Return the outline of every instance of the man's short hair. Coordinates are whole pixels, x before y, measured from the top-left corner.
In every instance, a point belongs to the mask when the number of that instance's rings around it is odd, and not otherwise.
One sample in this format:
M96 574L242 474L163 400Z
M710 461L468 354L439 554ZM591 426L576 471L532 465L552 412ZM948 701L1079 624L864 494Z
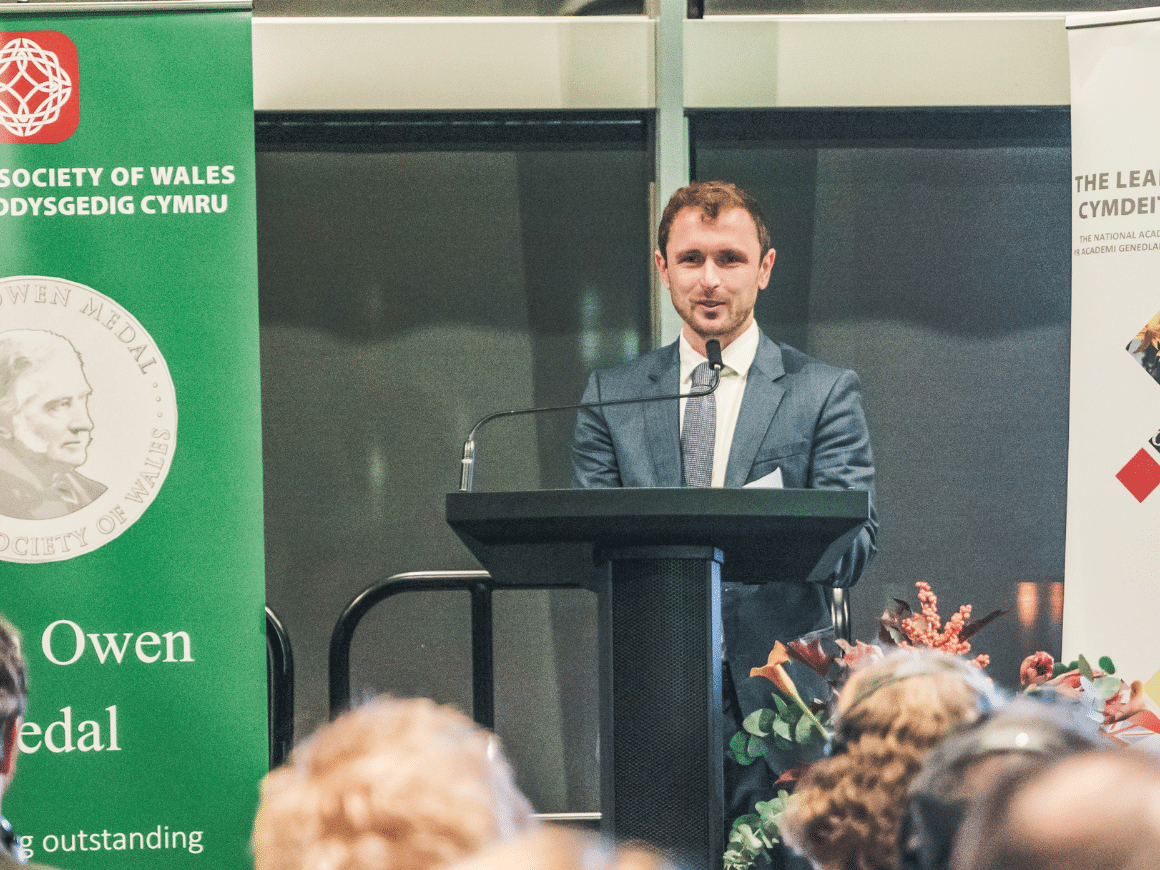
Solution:
M253 835L256 870L311 870L322 867L349 870L436 870L534 825L531 807L518 789L496 738L457 711L425 699L384 698L347 713L322 729L295 750L289 763L266 775Z
M720 181L695 182L674 192L662 214L658 229L658 249L667 262L667 246L673 222L680 211L686 208L699 209L708 221L715 221L722 212L739 207L748 212L755 224L762 258L771 247L771 241L762 210L756 199L734 184Z
M1107 747L1110 741L1070 698L1056 701L1045 691L1037 696L1021 695L1001 709L956 732L936 746L924 760L923 769L911 784L902 826L900 870L947 870L957 834L970 801L985 791L992 783L1021 769L1041 768L1048 761Z
M19 378L27 372L36 370L68 350L80 361L79 353L67 338L51 331L28 329L16 329L0 332L0 422L9 422L18 409L15 386Z
M4 616L0 614L0 729L0 734L7 735L14 721L25 714L27 702L27 665L21 649L21 640L19 632Z
M1160 765L1156 758L1132 747L1078 754L1038 767L1022 767L1001 777L971 803L956 842L951 864L952 870L1073 870L1141 870L1157 866L1157 856L1160 852L1160 821L1155 810L1160 803Z

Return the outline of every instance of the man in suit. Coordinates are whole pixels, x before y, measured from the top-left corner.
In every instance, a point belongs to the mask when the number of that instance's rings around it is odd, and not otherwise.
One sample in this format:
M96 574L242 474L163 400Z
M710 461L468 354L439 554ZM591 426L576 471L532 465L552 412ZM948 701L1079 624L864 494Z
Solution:
M874 554L877 523L873 509L873 462L857 374L822 363L765 336L755 323L754 308L758 293L767 286L775 256L759 204L739 187L721 182L696 182L674 193L662 215L654 259L660 278L684 324L679 341L615 369L591 374L583 403L686 393L701 381L697 370L706 360L706 341L719 340L725 365L715 394L708 460L697 458L685 425L703 416L693 400L619 405L579 411L573 444L573 486L582 488L702 485L740 487L754 482L790 488L859 489L871 492L871 518L823 582L826 586L845 587L855 584ZM726 731L753 710L770 705L768 681L749 677L750 669L764 664L775 641L832 635L832 622L822 586L775 582L757 586L723 583L722 617L726 654ZM735 783L727 787L728 813L739 814L755 799L769 799L768 783Z
M0 736L2 751L0 758L0 799L14 776L18 746L17 741L27 703L27 667L21 648L19 632L0 614ZM19 867L28 870L50 870L40 865L22 863L27 853L19 843L6 819L0 816L0 870ZM32 839L26 837L24 843Z
M47 519L65 515L89 504L106 490L105 486L80 474L75 469L86 461L93 425L87 406L91 390L82 368L79 354L67 338L45 330L18 329L0 332L0 514L17 519Z

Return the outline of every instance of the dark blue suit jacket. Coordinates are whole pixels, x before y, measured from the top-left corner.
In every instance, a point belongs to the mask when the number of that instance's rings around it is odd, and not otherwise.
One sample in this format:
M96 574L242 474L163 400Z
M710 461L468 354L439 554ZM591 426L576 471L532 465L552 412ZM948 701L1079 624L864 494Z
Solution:
M824 364L761 333L757 353L748 377L727 465L725 486L740 487L781 468L785 488L858 489L871 492L871 518L825 583L843 587L855 584L874 554L877 523L874 507L874 467L857 374ZM573 488L682 486L678 402L655 402L580 410L573 439ZM722 618L728 662L743 713L769 705L770 684L762 678L749 679L750 668L764 665L774 642L832 633L831 613L820 586L776 582L758 586L723 583ZM679 356L677 342L616 368L591 374L582 402L676 394L679 390Z

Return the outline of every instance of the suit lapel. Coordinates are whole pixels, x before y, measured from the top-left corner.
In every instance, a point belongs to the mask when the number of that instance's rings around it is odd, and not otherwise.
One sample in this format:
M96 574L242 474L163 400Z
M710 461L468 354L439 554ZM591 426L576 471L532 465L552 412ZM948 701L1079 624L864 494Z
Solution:
M748 482L748 477L758 451L771 425L776 411L786 391L776 382L785 374L780 347L762 333L759 341L757 353L749 372L731 447L725 480L725 487L738 488Z
M656 475L657 485L663 487L680 487L682 482L679 423L679 401L653 401L642 405L645 422L645 444L649 445ZM659 354L655 364L648 374L649 380L644 396L674 395L680 391L680 369L678 345L674 343L665 348L665 353Z

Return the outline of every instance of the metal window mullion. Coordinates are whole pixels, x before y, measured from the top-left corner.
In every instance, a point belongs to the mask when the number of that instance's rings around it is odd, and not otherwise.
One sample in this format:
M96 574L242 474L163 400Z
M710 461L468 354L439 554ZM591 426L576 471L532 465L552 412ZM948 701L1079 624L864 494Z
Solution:
M684 29L687 0L651 0L650 11L655 19L655 80L656 110L654 152L654 183L651 189L650 215L652 228L657 225L662 208L672 193L689 182L690 169L688 125L685 115L684 80ZM660 346L675 340L679 334L681 322L667 299L667 294L654 271L652 279L653 345Z

